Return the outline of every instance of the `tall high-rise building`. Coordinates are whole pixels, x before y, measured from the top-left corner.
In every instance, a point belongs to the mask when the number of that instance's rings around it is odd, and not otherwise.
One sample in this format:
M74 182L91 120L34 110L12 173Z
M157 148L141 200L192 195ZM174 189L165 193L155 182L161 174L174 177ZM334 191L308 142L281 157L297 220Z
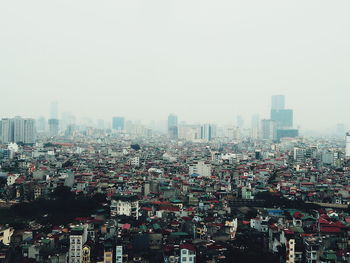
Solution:
M272 96L271 103L271 120L275 121L276 125L278 129L292 128L293 126L293 110L289 109L285 109L285 99L283 95L274 95L276 96Z
M263 119L261 123L262 139L269 140L275 140L277 135L276 123L272 120L268 119Z
M201 138L201 126L199 125L180 125L178 131L178 137L185 140L192 141L200 140Z
M347 132L346 135L346 158L349 159L350 159L350 132Z
M14 138L13 129L13 120L9 118L3 118L1 122L2 124L1 130L2 128L1 135L2 135L1 138L2 143L8 143L13 142L13 136Z
M17 117L10 119L11 118L2 119L1 132L2 136L1 137L1 141L4 143L12 143L10 142L21 143L30 144L35 143L36 136L36 132L35 123L34 119L30 119L18 117Z
M73 124L71 124L67 126L64 133L64 136L69 137L73 136L75 131L75 125Z
M281 110L285 109L285 99L284 95L275 95L271 97L271 109L274 110Z
M13 120L13 125L14 125L13 129L14 135L13 141L16 142L24 142L24 119L23 119L20 117L15 117Z
M38 132L45 132L46 130L46 120L43 116L41 117L40 117L37 119L36 126Z
M252 116L251 123L251 137L254 139L258 139L260 134L260 118L258 114L256 114Z
M240 129L236 126L229 126L224 129L224 133L223 136L230 140L240 140L241 138L241 133Z
M76 120L75 116L73 115L69 112L63 112L62 115L62 117L60 121L60 128L62 131L66 129L67 129L68 126L73 125L75 124Z
M201 126L201 139L205 141L210 141L215 138L216 134L216 129L215 125L209 124L205 124Z
M289 109L283 109L279 110L271 110L271 119L276 122L277 127L280 128L292 128L293 126L293 110Z
M113 117L112 120L112 129L115 130L121 131L125 130L125 121L124 117Z
M35 143L36 137L36 129L35 120L33 119L24 119L24 143L28 144L32 144Z
M49 133L51 137L54 137L58 135L59 133L59 120L57 119L50 119L48 120L49 126Z
M178 137L178 117L175 115L174 114L170 114L168 117L168 133L169 137L173 139L177 139Z

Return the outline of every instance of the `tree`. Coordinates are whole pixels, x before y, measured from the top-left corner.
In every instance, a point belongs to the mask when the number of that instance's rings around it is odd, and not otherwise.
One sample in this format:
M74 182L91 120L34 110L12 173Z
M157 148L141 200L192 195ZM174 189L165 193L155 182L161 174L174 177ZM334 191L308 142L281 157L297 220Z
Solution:
M73 194L75 193L71 192L70 188L66 186L59 186L50 194L51 198L56 199L62 199L60 200L67 199L65 200L73 199L75 195Z

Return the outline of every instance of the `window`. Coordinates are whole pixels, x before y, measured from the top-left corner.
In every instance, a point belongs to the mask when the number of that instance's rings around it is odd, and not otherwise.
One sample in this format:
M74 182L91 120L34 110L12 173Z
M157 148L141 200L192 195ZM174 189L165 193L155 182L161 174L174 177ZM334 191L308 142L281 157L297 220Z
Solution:
M182 250L182 254L187 254L187 251L186 250Z
M182 257L182 262L186 262L187 260L187 258L186 257Z

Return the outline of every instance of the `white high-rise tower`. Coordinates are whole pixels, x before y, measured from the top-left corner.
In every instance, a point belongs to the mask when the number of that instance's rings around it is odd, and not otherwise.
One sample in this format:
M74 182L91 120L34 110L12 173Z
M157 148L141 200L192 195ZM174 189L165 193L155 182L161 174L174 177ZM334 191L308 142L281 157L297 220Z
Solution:
M346 158L349 159L350 159L350 132L347 132L346 135Z

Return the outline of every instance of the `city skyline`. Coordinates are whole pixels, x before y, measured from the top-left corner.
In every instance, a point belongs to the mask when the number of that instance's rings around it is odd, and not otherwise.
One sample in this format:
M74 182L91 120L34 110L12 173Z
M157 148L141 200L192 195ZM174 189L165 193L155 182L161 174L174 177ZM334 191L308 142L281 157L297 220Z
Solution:
M3 1L0 10L0 86L1 93L0 116L0 263L16 262L47 263L201 263L224 262L247 263L253 262L286 263L350 263L350 33L350 1L302 0L287 1L273 0L190 0L140 0L126 1L104 0L33 0L29 1Z
M89 1L78 0L73 2L54 1L50 4L45 1L37 0L22 4L21 8L11 1L6 1L0 12L0 55L2 59L2 77L0 81L3 101L1 114L5 117L15 116L38 117L46 114L50 101L58 100L60 107L79 116L99 119L115 115L140 120L165 119L169 112L175 112L182 120L225 123L240 114L247 120L252 115L268 116L270 108L270 95L283 94L289 99L286 107L294 109L295 125L305 129L325 129L341 122L350 126L347 114L350 110L347 100L349 93L349 38L347 33L350 21L346 12L350 6L348 1L329 2L316 0L287 2L273 0L248 2L244 1L214 3L210 1L176 2L153 0L146 4L141 1L130 3L107 1L102 5ZM86 13L77 19L76 13Z
M241 129L251 129L252 135L258 131L260 129L254 123L258 122L262 132L263 121L270 120L276 122L276 129L295 129L301 131L302 133L306 132L306 135L343 135L348 126L343 123L330 124L326 129L320 130L308 130L294 123L293 117L294 109L286 109L287 100L285 95L279 94L270 96L270 111L268 115L254 114L250 116L235 115L229 120L225 122L212 121L208 121L208 119L201 121L199 119L193 120L189 120L181 116L177 126L188 125L200 125L208 123L216 125L238 127ZM56 100L49 103L49 110L46 115L40 115L39 117L35 117L36 121L37 131L44 131L47 125L50 129L50 120L53 118L47 118L46 116L56 117L59 122L59 130L65 130L70 124L79 125L85 125L103 129L124 130L124 122L129 123L145 125L152 129L165 132L169 129L169 117L172 116L179 117L177 114L171 113L166 117L161 119L154 119L150 118L147 120L133 119L123 116L116 117L116 115L107 116L103 118L83 117L78 117L73 113L61 108L60 103ZM114 123L116 119L120 119L123 123L122 128L116 128ZM14 116L4 116L0 118L13 118L19 116L18 114ZM155 124L158 128L154 128ZM343 129L342 133L339 129Z
M205 117L199 112L195 116L193 111L190 115L181 111L158 112L153 115L148 115L144 118L141 118L139 114L129 113L124 110L122 110L125 114L123 115L114 111L104 116L94 114L94 111L91 111L91 115L82 114L79 110L75 112L67 108L65 103L55 100L51 102L47 102L47 107L37 113L33 112L33 114L28 113L28 111L23 112L11 110L7 114L5 109L0 117L1 118L13 118L17 116L28 118L33 118L38 119L42 117L49 119L52 114L52 102L58 103L59 107L58 113L56 113L59 119L63 119L63 115L68 114L75 118L79 118L81 120L102 120L110 123L114 115L121 115L127 120L140 121L143 123L149 123L155 121L159 121L166 122L169 113L172 112L178 116L181 116L181 121L192 123L207 123L205 122L215 123L220 125L237 124L237 117L243 118L246 127L250 127L249 122L254 115L258 115L266 119L270 118L271 110L271 98L274 94L268 96L267 103L261 108L264 110L254 112L247 114L242 108L242 112L231 110L232 114L225 113L214 116L208 115ZM320 126L316 126L306 122L305 125L300 121L302 114L299 108L293 108L294 116L294 126L299 127L303 130L317 132L325 132L328 130L333 129L338 123L343 124L347 127L350 127L350 121L337 119L334 119L330 122L324 122L316 119ZM288 96L287 108L292 108L289 97ZM183 113L184 115L178 114Z

